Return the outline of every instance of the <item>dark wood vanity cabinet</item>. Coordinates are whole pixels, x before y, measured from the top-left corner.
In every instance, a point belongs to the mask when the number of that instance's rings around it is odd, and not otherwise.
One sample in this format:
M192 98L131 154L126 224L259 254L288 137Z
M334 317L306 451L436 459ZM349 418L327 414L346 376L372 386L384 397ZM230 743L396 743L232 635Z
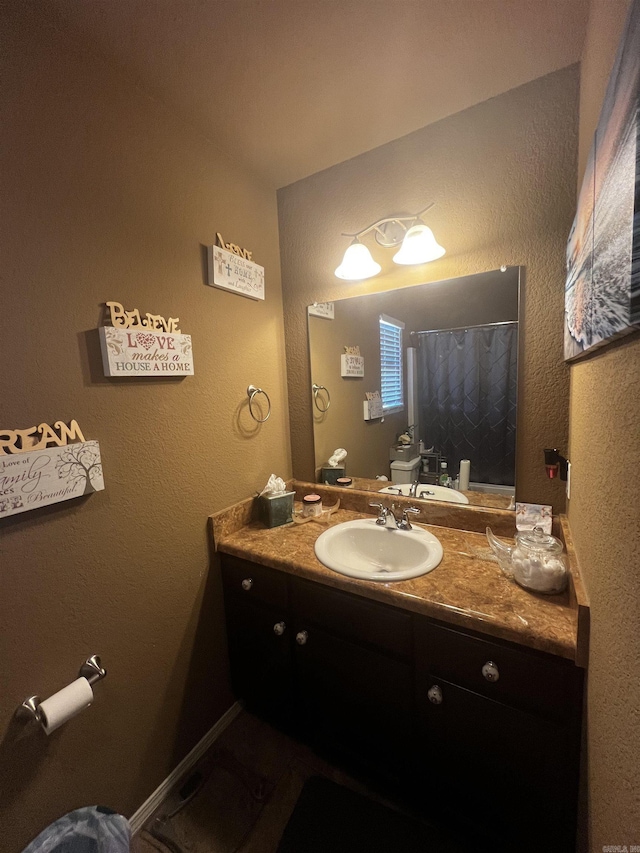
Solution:
M276 723L287 725L294 720L291 631L287 577L262 566L225 556L223 564L223 577L228 647L231 670L232 685L236 695L244 700L248 708Z
M453 803L465 802L464 816L473 824L497 822L517 843L517 850L546 853L572 851L575 845L582 701L582 671L568 661L438 624L425 618L414 618L416 666L416 742L423 761L423 788L443 812Z
M399 780L435 813L485 827L490 837L494 826L507 833L512 849L563 853L572 850L575 829L582 694L582 671L566 660L436 622L430 619L223 554L222 567L233 688L248 708L316 744L323 745L370 770L380 770Z
M381 766L397 773L401 771L411 745L410 731L413 703L413 673L411 619L409 614L306 581L291 577L291 603L295 630L294 669L301 725L307 737L317 743L334 747L366 764Z

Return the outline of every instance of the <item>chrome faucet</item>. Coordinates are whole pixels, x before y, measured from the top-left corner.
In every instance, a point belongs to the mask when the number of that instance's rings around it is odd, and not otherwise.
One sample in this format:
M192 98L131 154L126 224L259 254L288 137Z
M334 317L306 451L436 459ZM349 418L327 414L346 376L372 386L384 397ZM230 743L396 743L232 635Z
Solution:
M389 508L380 503L369 503L370 506L379 510L378 516L376 520L376 524L392 530L396 529L406 531L411 530L412 526L409 519L409 514L420 514L420 509L410 506L403 510L401 519L399 521L395 514L395 503Z
M369 505L374 508L377 508L379 512L376 520L376 524L391 529L397 529L398 523L394 513L395 504L392 504L390 508L380 503L370 503Z
M417 491L417 489L420 484L420 483L419 479L416 479L411 485L409 492L409 496L412 497L416 497Z

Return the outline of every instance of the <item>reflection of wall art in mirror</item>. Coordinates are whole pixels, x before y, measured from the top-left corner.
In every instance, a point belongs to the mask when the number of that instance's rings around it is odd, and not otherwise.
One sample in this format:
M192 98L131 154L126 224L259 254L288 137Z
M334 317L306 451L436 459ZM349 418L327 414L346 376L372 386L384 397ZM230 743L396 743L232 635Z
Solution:
M345 353L341 355L341 375L343 378L348 377L364 377L364 358L361 356L359 347L345 347Z
M377 476L390 477L394 450L408 423L414 425L413 440L422 452L447 462L452 481L457 477L462 459L471 460L470 490L466 492L472 504L481 491L508 505L515 492L515 459L520 269L513 268L337 300L333 302L334 320L330 324L308 314L311 373L333 383L332 407L325 417L314 419L315 469L319 468L336 443L351 447L350 475L375 484ZM402 403L397 410L371 417L365 401L365 418L361 418L362 392L360 383L334 381L340 372L334 356L345 340L356 340L367 365L367 385L375 388L382 375L379 316L390 315L405 325L402 341ZM429 482L429 473L420 474L420 482Z
M334 319L334 306L332 302L327 302L325 303L315 303L308 307L308 313L309 315L331 320Z
M366 392L367 399L363 402L364 416L364 420L366 421L383 418L383 405L379 390L374 392Z
M640 327L640 207L638 200L640 189L640 157L638 153L640 93L640 1L636 0L632 4L605 95L579 198L577 211L567 245L567 275L565 287L565 359L574 359Z

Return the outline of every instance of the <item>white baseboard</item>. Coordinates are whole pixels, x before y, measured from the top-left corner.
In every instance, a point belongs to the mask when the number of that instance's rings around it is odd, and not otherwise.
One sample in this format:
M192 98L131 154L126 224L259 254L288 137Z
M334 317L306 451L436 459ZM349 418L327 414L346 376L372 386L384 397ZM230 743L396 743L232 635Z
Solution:
M237 701L214 725L166 778L151 795L138 809L129 820L132 835L138 833L152 814L161 804L176 784L197 762L213 743L239 714L243 708Z

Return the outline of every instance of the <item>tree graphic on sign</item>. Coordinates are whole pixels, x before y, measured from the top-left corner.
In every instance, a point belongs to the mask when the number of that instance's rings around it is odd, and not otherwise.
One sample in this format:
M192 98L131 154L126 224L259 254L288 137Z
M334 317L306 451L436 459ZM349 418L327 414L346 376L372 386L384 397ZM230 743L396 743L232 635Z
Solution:
M96 445L91 443L86 443L75 445L69 445L65 451L56 462L56 468L59 478L67 481L74 486L79 482L85 480L85 486L83 494L89 494L95 491L93 481L102 475L102 466L100 456Z

